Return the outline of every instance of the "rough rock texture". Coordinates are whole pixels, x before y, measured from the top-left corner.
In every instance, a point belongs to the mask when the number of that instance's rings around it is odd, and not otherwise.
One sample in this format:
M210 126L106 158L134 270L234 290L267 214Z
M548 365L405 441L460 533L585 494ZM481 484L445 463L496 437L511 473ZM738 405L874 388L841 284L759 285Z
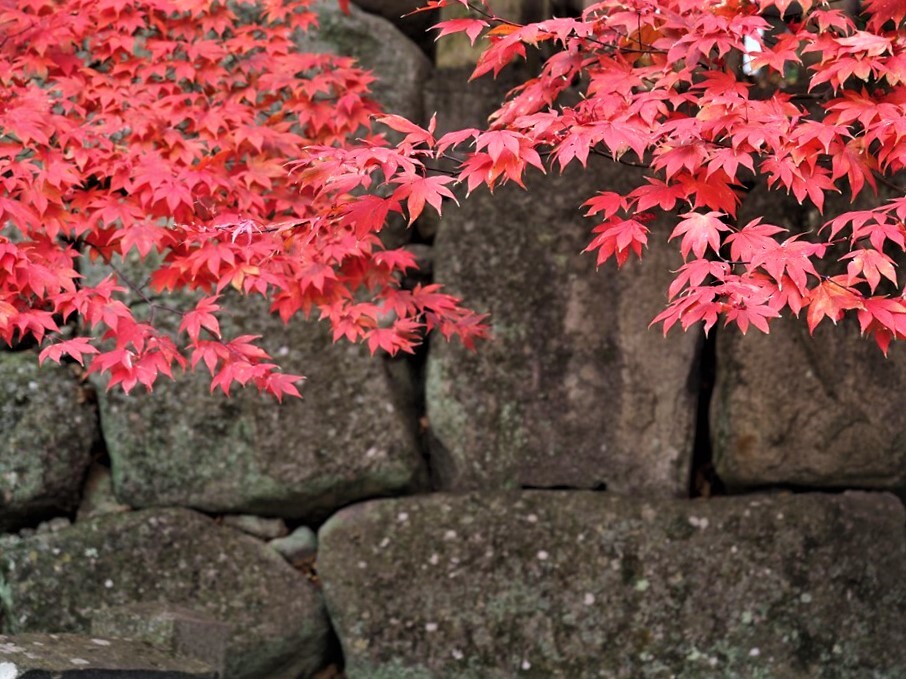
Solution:
M82 489L82 496L76 516L76 521L84 521L108 514L118 513L129 511L130 507L117 501L114 491L111 470L107 467L97 463L90 467Z
M319 594L309 582L266 545L190 511L178 509L146 511L102 517L53 534L41 535L5 544L0 559L0 621L5 632L53 631L85 633L90 629L92 610L146 602L167 602L232 625L225 679L258 679L275 676L291 665L297 674L318 670L329 628Z
M91 627L92 634L104 637L117 637L144 642L182 657L195 658L223 676L232 626L184 608L163 603L141 603L99 610L92 614Z
M263 540L270 540L282 537L288 534L288 530L286 524L282 519L271 519L250 515L229 515L222 518L223 525L236 529Z
M313 560L317 552L317 538L315 532L304 525L294 530L290 535L269 541L268 545L290 563L300 563Z
M770 336L752 333L745 337L736 332L719 332L717 350L717 379L711 406L714 457L717 473L731 487L783 484L819 486L906 488L906 414L896 396L906 390L906 358L895 345L886 359L871 340L861 339L856 323L822 324L811 337L804 320L785 319L774 322Z
M182 376L176 383L162 381L150 395L137 391L128 396L116 389L101 395L102 426L111 460L117 498L136 507L180 505L216 512L245 513L296 518L323 518L338 507L360 499L403 492L420 487L425 470L414 439L415 422L406 422L395 407L380 358L372 358L365 347L344 342L332 343L326 326L298 319L286 327L254 299L229 299L230 316L223 324L224 335L263 334L268 348L286 371L307 375L302 399L288 399L281 405L251 389L238 390L228 399L220 393L209 395L210 378L202 367L199 374Z
M642 263L630 262L618 273L609 266L595 273L595 256L580 253L588 242L592 222L581 217L579 205L599 190L627 186L632 179L626 168L612 165L527 181L528 193L516 187L499 188L493 196L479 190L459 208L447 207L436 243L436 279L477 309L490 312L494 339L474 354L457 345L434 341L428 358L427 407L433 441L432 458L443 488L462 489L526 486L606 487L623 492L645 491L669 495L682 494L687 486L696 402L696 385L691 379L698 341L696 332L663 336L647 326L663 306L673 258L654 236Z
M643 262L631 261L618 272L612 262L596 272L594 255L584 254L594 222L582 216L581 204L600 190L620 190L642 180L632 167L590 161L588 171L572 168L565 176L529 174L526 192L515 186L502 186L492 195L480 188L458 208L447 204L434 247L435 280L478 310L490 312L494 339L473 353L436 338L432 343L428 361L426 395L434 471L442 488L467 489L530 486L606 487L616 491L684 494L687 488L697 397L697 333L672 333L666 339L648 324L664 306L672 269L678 267L678 254L664 246L667 225L655 224ZM438 132L480 126L513 82L481 80L470 83L437 77L426 94L427 108L444 112L438 116Z
M25 634L17 636L0 635L0 677L14 679L132 679L217 679L217 673L202 662L169 654L144 643L104 637L85 637L67 634Z
M387 112L401 115L416 121L423 119L422 90L431 70L431 63L421 50L387 20L351 6L349 15L344 14L335 0L316 0L312 7L318 15L319 27L317 31L305 35L297 41L300 51L332 53L356 58L362 66L373 71L378 80L371 85L375 97Z
M339 512L320 531L319 570L330 615L343 645L349 679L475 679L587 677L712 679L716 677L807 678L906 677L906 548L903 506L890 494L752 496L701 501L644 501L604 493L513 492L447 496L441 495L364 503Z
M0 353L0 452L0 530L8 530L51 514L72 511L78 503L79 487L89 464L92 444L97 435L97 414L94 399L67 367L48 363L43 367L38 366L36 353L29 351Z

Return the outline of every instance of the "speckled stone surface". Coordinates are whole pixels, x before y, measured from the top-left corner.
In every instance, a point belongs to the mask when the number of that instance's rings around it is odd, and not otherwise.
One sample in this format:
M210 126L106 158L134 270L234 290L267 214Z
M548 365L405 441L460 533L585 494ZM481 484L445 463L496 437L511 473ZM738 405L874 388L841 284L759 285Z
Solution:
M582 253L594 222L583 219L579 206L600 190L628 190L640 177L630 168L590 161L588 172L573 168L563 175L527 178L528 192L510 184L494 192L476 191L460 207L446 206L435 244L435 279L481 312L489 312L493 339L471 353L458 344L434 340L428 358L426 398L432 445L432 462L442 489L454 490L549 487L595 488L663 496L684 496L688 484L698 387L695 369L699 336L693 331L666 336L648 325L665 305L670 273L680 262L666 246L665 224L653 224L650 245L642 261L629 261L618 273L612 263L595 271L595 255Z
M804 319L784 318L774 322L769 336L754 332L744 337L737 332L719 332L717 347L717 379L711 405L711 424L715 463L719 477L732 487L743 488L780 484L816 487L848 487L906 489L906 411L896 396L906 390L906 358L901 347L893 346L887 359L871 339L861 337L855 318L834 325L825 321L811 336Z
M0 530L9 530L54 514L73 510L77 506L79 488L90 462L92 444L97 436L97 408L91 391L85 388L68 368L48 362L39 368L36 353L29 351L0 353L0 493Z
M166 602L231 625L227 651L225 679L255 679L278 676L286 667L296 667L296 674L314 673L320 666L328 632L328 624L319 592L304 576L290 567L279 554L257 539L218 525L200 514L182 509L144 511L100 517L56 532L4 542L0 557L0 621L4 632L52 631L89 633L93 610L144 602Z
M320 530L319 570L330 615L343 644L349 679L471 679L599 677L713 679L717 677L849 679L859 677L890 679L906 676L906 513L896 497L887 494L797 495L752 496L701 501L644 501L595 492L513 492L450 496L440 495L360 504L337 513Z
M131 395L100 389L101 419L118 499L136 507L189 506L205 511L322 520L339 507L364 498L407 493L422 486L425 466L415 441L415 424L394 405L393 394L380 357L371 357L366 347L343 341L333 344L327 325L296 318L287 327L260 300L230 295L222 303L230 310L221 327L228 337L252 333L265 335L264 345L288 373L306 375L302 399L290 398L281 404L251 388L234 390L229 398L219 392L210 394L210 376L202 367L197 374L181 375L176 382L162 380L150 395L137 390Z

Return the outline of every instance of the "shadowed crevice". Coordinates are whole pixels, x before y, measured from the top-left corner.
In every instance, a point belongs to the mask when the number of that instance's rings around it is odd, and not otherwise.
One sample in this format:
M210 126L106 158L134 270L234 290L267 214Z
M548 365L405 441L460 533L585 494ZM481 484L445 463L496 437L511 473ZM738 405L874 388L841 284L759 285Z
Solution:
M713 452L710 428L710 406L713 394L717 368L716 346L718 329L715 325L702 341L697 369L698 383L698 398L693 445L693 452L689 485L689 496L693 498L727 494L725 486L717 474L713 462Z

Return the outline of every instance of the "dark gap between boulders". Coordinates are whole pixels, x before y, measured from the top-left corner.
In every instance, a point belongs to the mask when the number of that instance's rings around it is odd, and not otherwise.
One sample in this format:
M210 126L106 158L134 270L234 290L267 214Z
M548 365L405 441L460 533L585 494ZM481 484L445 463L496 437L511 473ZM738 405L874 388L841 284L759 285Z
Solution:
M715 325L703 339L696 368L693 372L693 379L697 378L698 386L692 385L698 391L698 397L689 488L689 498L708 497L726 494L726 487L718 476L713 463L713 451L710 430L710 406L713 394L717 370L716 349L718 329Z

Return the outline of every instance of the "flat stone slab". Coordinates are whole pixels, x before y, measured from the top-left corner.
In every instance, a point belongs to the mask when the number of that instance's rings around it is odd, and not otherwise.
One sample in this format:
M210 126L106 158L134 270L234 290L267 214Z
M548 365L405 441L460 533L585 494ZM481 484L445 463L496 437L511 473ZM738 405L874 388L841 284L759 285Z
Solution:
M139 603L125 606L103 609L91 615L91 633L105 637L115 637L144 642L180 656L197 659L222 676L225 670L227 651L232 630L230 625L188 609L163 603Z
M218 673L200 661L171 655L145 643L104 637L88 637L69 634L24 634L13 636L0 635L0 679L217 679Z
M344 648L348 678L386 679L623 678L856 678L906 676L906 512L894 495L865 493L728 497L707 501L645 500L579 491L437 495L365 503L340 511L321 528L318 566L330 615Z

